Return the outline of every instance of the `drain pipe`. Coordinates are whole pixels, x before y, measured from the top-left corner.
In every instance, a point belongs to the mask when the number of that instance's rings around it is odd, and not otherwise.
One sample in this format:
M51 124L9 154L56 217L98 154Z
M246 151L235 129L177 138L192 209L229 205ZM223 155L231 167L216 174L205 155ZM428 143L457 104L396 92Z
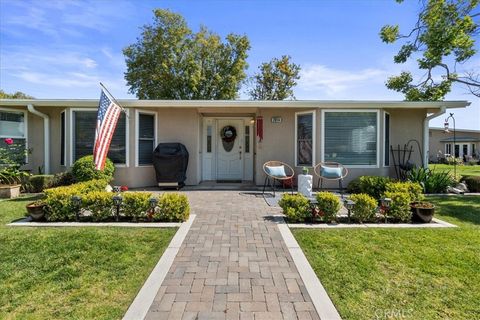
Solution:
M49 175L50 171L50 139L49 130L50 120L48 115L40 112L41 111L36 110L32 104L28 104L27 107L29 112L43 118L44 122L44 173Z
M424 168L428 168L429 156L430 151L429 148L429 121L434 118L446 113L446 107L442 106L439 111L430 115L426 117L425 118L423 124L423 149L424 153L423 158L423 166Z

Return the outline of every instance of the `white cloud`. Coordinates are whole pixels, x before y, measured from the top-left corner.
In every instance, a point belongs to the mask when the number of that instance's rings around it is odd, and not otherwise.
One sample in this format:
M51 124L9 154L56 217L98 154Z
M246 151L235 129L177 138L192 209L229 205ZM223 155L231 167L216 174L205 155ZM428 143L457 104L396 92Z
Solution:
M300 79L298 84L298 88L305 91L321 91L329 95L337 94L373 82L384 81L388 74L385 70L373 68L364 69L356 71L352 71L336 69L321 65L314 64L305 66L300 73Z

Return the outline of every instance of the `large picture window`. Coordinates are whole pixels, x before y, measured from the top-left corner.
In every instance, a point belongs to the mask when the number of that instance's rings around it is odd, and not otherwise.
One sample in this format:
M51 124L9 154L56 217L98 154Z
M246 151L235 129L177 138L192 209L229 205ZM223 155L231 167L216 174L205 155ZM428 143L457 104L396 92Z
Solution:
M72 149L73 162L84 156L93 154L97 116L97 111L73 111L73 138ZM113 135L107 157L115 164L126 164L126 130L127 126L125 113L122 112L118 120L116 129Z
M378 133L377 112L365 111L337 112L326 112L324 114L324 160L338 162L346 165L373 166L377 166L377 137Z
M10 148L20 148L25 149L27 146L26 119L26 113L22 111L10 111L0 110L0 146L4 148L8 146L4 139L11 138L13 141L13 145L10 145ZM11 160L22 161L22 159L16 159L12 158ZM27 158L25 156L24 162L27 162ZM20 158L24 158L21 155Z
M153 151L156 147L155 142L156 144L155 120L156 122L155 114L147 113L137 113L137 132L138 150L137 148L138 165L149 165L153 164Z
M390 114L386 113L385 112L384 119L384 166L389 166L390 164Z
M315 135L315 131L314 127L315 119L314 112L309 112L305 113L296 113L296 124L295 128L296 132L295 138L296 136L296 166L306 166L310 167L314 166L314 157Z

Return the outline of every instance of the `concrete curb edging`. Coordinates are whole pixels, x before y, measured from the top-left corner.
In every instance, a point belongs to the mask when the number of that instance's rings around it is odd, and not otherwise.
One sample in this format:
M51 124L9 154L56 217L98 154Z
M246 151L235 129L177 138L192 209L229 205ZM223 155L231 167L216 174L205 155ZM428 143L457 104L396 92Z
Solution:
M141 222L137 223L133 222L37 222L31 221L27 218L18 221L7 224L7 226L12 227L78 227L116 227L125 228L123 227L132 228L159 228L180 227L184 223L168 222Z
M123 320L135 320L144 319L147 314L149 309L175 258L196 216L195 214L191 214L188 220L182 224L170 243L145 282L132 303L123 317Z
M398 229L412 229L416 228L418 229L433 228L454 228L458 226L436 218L432 218L432 223L417 224L407 223L383 224L378 223L350 224L343 223L333 224L320 223L316 224L303 224L299 223L289 224L287 225L291 228L308 229L355 229L362 228L360 229L375 228Z
M278 223L277 225L284 241L303 281L309 295L321 320L340 320L341 318L338 312L323 286L309 263L307 259L283 218L284 217L278 216L276 218Z

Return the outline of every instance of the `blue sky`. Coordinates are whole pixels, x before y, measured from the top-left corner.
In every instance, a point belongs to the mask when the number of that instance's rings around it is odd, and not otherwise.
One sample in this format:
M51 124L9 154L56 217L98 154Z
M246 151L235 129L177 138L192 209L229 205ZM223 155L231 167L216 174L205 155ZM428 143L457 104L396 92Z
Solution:
M382 44L377 34L383 25L397 23L406 31L414 24L419 4L416 0L407 1L401 5L392 0L364 1L360 0L342 1L118 1L109 0L81 1L54 0L40 1L0 0L0 88L7 92L22 91L38 98L99 98L99 81L106 85L116 98L135 98L129 94L123 76L125 65L122 49L137 40L141 26L152 21L152 10L156 8L166 8L183 15L192 29L196 30L202 24L223 36L231 32L247 35L251 42L248 74L253 74L260 63L287 54L302 67L301 78L295 92L297 99L401 100L403 96L385 88L384 83L387 78L405 69L415 70L414 62L396 66L391 60L399 46ZM480 129L480 101L461 87L456 87L446 98L450 100L469 100L473 105L464 110L454 110L459 128ZM463 67L480 69L480 54ZM443 126L443 117L430 123L435 126ZM240 98L248 98L243 92Z

